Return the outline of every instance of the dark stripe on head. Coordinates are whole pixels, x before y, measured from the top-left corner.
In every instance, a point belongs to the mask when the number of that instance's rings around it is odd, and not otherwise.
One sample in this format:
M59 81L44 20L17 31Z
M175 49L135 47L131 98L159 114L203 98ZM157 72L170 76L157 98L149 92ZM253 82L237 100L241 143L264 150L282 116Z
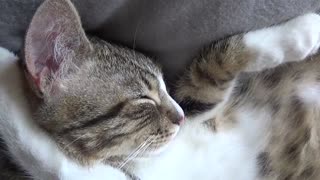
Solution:
M101 145L95 150L101 150L106 147L110 147L116 144L119 140L130 137L133 134L142 129L150 123L152 121L144 120L139 125L133 126L136 128L132 128L130 131L121 133L120 131L120 134L118 129L118 131L116 130L120 127L114 128L114 130L110 130L116 132L112 135L108 135L108 137L107 139L101 138L102 141L98 144Z
M146 76L140 73L140 78L144 84L145 84L149 91L150 90L151 91L152 90L152 86L148 79L145 77Z
M193 115L198 114L212 109L217 105L214 103L204 103L197 100L193 99L189 97L185 98L184 97L183 101L179 102L179 104L184 111L186 115Z
M97 125L104 121L105 121L112 118L116 117L122 109L126 103L127 102L121 102L111 108L106 114L100 115L97 117L93 119L86 121L85 122L74 125L67 127L60 132L60 134L66 134L75 130L82 129L89 127L92 127Z

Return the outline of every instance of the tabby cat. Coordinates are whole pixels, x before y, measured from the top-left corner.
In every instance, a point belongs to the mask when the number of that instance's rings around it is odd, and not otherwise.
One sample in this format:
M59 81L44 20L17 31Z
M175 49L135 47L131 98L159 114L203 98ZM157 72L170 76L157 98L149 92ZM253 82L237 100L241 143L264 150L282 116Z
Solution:
M318 124L316 120L320 114L320 74L317 70L320 63L320 57L306 58L316 52L320 44L320 16L313 14L307 14L277 26L230 37L206 48L193 62L172 93L180 106L168 95L162 76L160 68L145 56L137 52L85 35L78 15L70 0L47 0L37 10L26 36L25 47L25 64L17 67L15 57L0 58L0 131L8 151L14 162L27 173L19 178L64 180L99 179L176 179L215 179L231 180L270 179L274 180L297 179L318 179L320 174L318 158L319 152ZM181 105L188 118L185 124ZM22 68L26 69L25 77L20 73Z

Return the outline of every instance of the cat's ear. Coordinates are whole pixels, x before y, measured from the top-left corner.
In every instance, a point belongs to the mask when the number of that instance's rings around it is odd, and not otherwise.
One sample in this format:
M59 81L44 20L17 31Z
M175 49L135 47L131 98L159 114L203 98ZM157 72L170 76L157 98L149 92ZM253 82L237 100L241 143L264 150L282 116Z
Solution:
M59 83L67 74L69 71L70 65L76 62L69 62L81 59L78 55L84 55L89 52L92 48L89 41L86 36L81 24L79 16L75 8L69 0L46 0L37 10L34 16L27 32L25 44L25 57L27 68L36 87L40 92L48 95L49 91L54 87L59 89Z

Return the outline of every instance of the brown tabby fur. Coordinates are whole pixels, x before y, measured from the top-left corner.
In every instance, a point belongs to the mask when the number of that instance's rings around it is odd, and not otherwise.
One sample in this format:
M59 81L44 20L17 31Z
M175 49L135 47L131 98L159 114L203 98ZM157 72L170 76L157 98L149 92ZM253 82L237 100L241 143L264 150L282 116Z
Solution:
M37 12L31 24L26 41L26 62L33 84L42 95L34 105L34 117L39 126L53 138L64 153L84 165L89 165L98 160L106 160L126 156L135 148L151 136L155 137L155 141L150 145L150 151L158 148L167 143L170 139L175 122L179 117L172 104L161 90L158 80L161 75L161 70L146 57L136 52L93 38L87 38L81 28L80 20L70 2L66 0L48 1ZM261 179L280 180L320 179L319 142L320 125L318 121L320 113L319 109L302 103L296 96L295 84L320 83L320 56L315 56L306 61L287 64L271 69L273 66L266 65L258 68L267 69L260 72L248 72L250 67L255 67L256 61L255 54L243 44L243 35L236 35L216 43L206 48L194 61L190 68L179 82L174 94L176 99L189 117L195 117L197 114L223 106L223 111L216 117L212 117L206 122L213 130L218 132L237 125L235 112L245 103L253 103L254 107L269 108L273 110L269 144L257 158L261 171ZM43 56L34 40L35 36L54 38L57 45L68 50L53 53L45 48L44 50L50 56ZM39 58L49 58L56 58L59 68L51 67L50 72L43 71L43 67L34 62ZM56 27L51 24L55 16L61 16L68 20ZM41 28L47 29L48 27L53 29L53 33L41 35ZM61 36L68 39L55 39L57 32L66 33ZM43 42L48 44L48 48L52 46L51 42Z
M316 180L320 179L320 107L307 104L297 97L298 85L315 85L320 83L320 55L315 55L301 62L295 62L283 64L271 69L267 67L261 67L267 69L260 72L246 72L248 67L252 67L251 63L255 63L255 56L242 46L241 36L237 35L222 41L218 42L204 51L199 58L195 60L186 76L180 81L176 96L181 105L186 105L184 109L189 110L189 114L193 115L208 110L223 103L223 111L217 117L213 117L206 122L214 131L219 132L237 126L237 110L241 108L244 104L252 104L252 107L259 108L270 108L272 111L272 121L268 132L266 136L271 136L265 149L257 158L260 169L261 180ZM232 93L228 93L228 89L232 89ZM189 105L195 105L192 110Z

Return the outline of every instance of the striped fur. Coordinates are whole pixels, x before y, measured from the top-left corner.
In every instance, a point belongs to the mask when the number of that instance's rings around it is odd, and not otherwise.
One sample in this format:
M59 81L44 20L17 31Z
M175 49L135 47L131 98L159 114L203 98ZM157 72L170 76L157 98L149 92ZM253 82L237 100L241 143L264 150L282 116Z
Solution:
M320 126L320 54L312 55L318 51L320 34L320 16L315 14L310 14L296 18L283 25L283 29L271 28L270 34L267 29L234 36L218 42L206 48L200 56L194 61L189 70L179 83L175 95L178 102L182 103L185 111L195 120L199 120L199 114L209 112L217 108L216 112L204 119L206 125L216 133L235 130L241 123L241 116L258 111L265 110L271 118L265 117L262 122L266 123L266 131L262 129L261 144L255 144L260 151L257 155L257 165L260 171L255 179L268 180L315 180L320 179L320 141L319 136ZM259 117L247 117L252 121L258 121ZM260 132L257 128L252 132ZM246 142L250 143L249 137ZM260 46L265 47L259 50ZM258 133L250 136L257 136Z
M160 68L145 56L137 52L94 38L87 37L81 27L81 23L76 11L69 0L46 1L38 10L31 23L26 39L26 67L30 84L26 89L33 88L33 92L26 91L26 96L30 97L28 102L32 111L32 120L54 143L62 154L84 167L91 167L102 162L121 169L130 179L139 179L132 171L130 165L136 165L130 158L141 157L149 157L163 151L164 147L177 135L184 115L181 109L166 91ZM257 156L257 165L260 169L259 179L274 180L319 179L318 171L320 164L317 160L319 156L318 122L320 106L313 106L316 102L302 91L306 86L308 91L317 93L320 76L318 69L320 60L318 55L306 61L301 61L314 52L309 49L318 48L318 42L312 42L319 36L310 38L307 34L320 35L320 31L315 33L302 30L301 34L291 31L293 27L299 29L297 24L320 19L317 15L307 15L294 20L294 27L291 20L280 28L275 27L268 30L255 31L230 37L213 44L203 50L201 54L196 58L179 82L174 92L174 96L186 112L189 120L204 122L204 128L210 127L213 134L234 129L247 111L264 110L271 117L269 134L265 135L268 140ZM272 47L273 52L267 51L268 46L255 40L261 35L270 35L268 45L282 38L286 41L293 38L293 42L283 45ZM284 35L283 29L306 40L296 39L292 36L275 36ZM294 42L303 42L302 47L308 47L302 51ZM28 166L22 166L24 170L28 171ZM36 178L37 174L29 174ZM132 155L138 149L138 153Z

